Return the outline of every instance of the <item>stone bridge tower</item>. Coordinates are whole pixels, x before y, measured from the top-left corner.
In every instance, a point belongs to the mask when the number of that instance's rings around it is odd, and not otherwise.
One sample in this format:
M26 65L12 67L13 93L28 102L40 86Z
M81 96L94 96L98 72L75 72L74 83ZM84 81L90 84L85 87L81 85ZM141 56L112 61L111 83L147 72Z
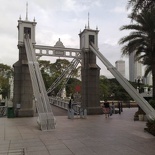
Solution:
M16 116L23 117L33 116L34 115L33 100L33 93L31 80L28 65L26 51L25 52L24 38L25 34L29 34L29 38L30 38L33 44L35 44L35 29L36 23L35 21L31 22L26 18L26 20L21 20L21 17L18 21L18 43L19 55L19 59L14 65L14 91L13 104L15 111Z
M93 42L98 49L98 30L93 30L89 28L89 25L88 28L86 28L79 34L80 38L80 48L82 51L82 68L81 72L82 76L82 107L86 108L88 114L97 114L101 113L101 110L99 106L100 105L99 94L99 79L100 69L96 63L96 55L89 49L90 42Z

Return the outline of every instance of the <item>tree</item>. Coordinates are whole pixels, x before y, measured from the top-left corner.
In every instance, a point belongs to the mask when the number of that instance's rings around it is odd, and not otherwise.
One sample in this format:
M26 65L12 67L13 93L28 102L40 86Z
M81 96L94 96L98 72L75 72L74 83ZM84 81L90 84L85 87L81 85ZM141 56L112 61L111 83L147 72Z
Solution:
M66 69L66 68L72 63L65 59L57 59L55 63L50 63L50 61L43 60L39 60L39 66L42 74L46 89L48 89L55 81ZM73 70L73 74L72 74L71 78L75 78L79 76L77 75L80 68L79 66L78 68ZM58 87L54 89L55 94L57 94L62 87L62 83L60 83ZM70 91L71 90L75 88L70 88L72 89L66 89ZM70 84L71 87L74 87L74 83L73 85ZM68 95L68 92L67 93Z
M147 11L154 7L155 7L155 0L129 0L128 3L127 7L128 9L132 7L132 11L131 16L133 18L138 15L141 11Z
M111 79L107 79L105 76L101 75L100 78L100 100L119 100L124 101L131 100L131 98L128 94L124 89L115 78Z
M155 100L155 10L154 8L150 10L146 12L147 11L142 11L139 15L132 17L130 16L128 17L133 19L133 23L128 25L125 25L120 28L120 30L131 30L130 34L120 39L119 44L124 44L124 46L122 48L122 54L125 55L129 55L134 52L135 52L135 60L141 60L141 62L145 65L147 65L152 72L153 80L153 97Z
M66 94L69 98L70 95L75 93L76 91L76 86L80 86L81 88L81 81L75 78L70 78L67 83L66 88L66 90L67 94Z
M8 97L10 89L9 78L11 78L13 75L13 68L7 65L1 63L0 66L0 95L1 93L3 98Z
M13 68L7 65L0 63L0 76L7 78L10 78L13 74Z
M103 100L108 98L110 90L109 89L110 84L109 81L105 76L101 75L100 78L100 100Z
M39 60L39 67L44 81L45 87L47 90L49 88L51 84L52 78L50 75L50 61L43 60Z
M123 88L115 78L111 78L113 79L109 79L109 85L110 83L109 87L110 93L109 99L112 99L120 101L126 101L131 100L131 98L124 88Z

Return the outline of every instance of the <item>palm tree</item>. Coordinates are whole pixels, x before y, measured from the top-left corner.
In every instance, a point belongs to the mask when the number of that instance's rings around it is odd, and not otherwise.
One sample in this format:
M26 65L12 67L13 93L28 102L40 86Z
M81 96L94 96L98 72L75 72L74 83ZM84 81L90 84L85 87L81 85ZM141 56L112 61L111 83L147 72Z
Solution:
M153 81L153 99L155 99L155 8L154 8L150 10L146 12L147 11L143 11L138 15L133 17L129 16L133 21L132 24L128 25L125 25L120 28L120 30L131 30L130 34L120 39L119 44L124 44L124 46L122 48L122 54L124 55L128 55L132 53L133 52L135 52L135 56L136 60L142 60L142 62L143 64L148 66L148 69L152 71Z
M128 9L132 7L132 12L131 16L132 18L138 14L143 10L147 11L149 9L155 7L155 0L129 0L128 3L127 7Z

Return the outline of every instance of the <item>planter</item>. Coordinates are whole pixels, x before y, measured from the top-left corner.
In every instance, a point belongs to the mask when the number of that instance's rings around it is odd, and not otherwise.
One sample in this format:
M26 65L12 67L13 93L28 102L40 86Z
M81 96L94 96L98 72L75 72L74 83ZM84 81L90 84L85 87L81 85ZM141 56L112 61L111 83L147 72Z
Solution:
M153 135L154 137L155 135L155 131L153 130L149 130L148 128L144 128L144 130Z
M144 116L144 121L147 121L148 120L145 114Z
M145 115L142 114L138 115L139 121L144 121L144 116Z

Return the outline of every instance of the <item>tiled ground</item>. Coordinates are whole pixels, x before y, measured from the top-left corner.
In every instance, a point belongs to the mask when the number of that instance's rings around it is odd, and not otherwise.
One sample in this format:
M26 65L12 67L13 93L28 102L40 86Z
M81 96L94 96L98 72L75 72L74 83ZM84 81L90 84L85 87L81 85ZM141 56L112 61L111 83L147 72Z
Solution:
M146 132L144 132L145 122L139 121L134 122L133 117L134 113L138 109L133 108L129 109L124 109L122 115L116 114L107 119L103 115L89 116L85 119L81 119L77 117L72 120L67 118L67 116L56 116L57 123L56 128L48 132L44 131L40 131L37 124L36 117L30 118L0 118L0 155L16 155L21 154L24 148L28 155L155 155L155 137ZM10 153L7 152L10 151Z

